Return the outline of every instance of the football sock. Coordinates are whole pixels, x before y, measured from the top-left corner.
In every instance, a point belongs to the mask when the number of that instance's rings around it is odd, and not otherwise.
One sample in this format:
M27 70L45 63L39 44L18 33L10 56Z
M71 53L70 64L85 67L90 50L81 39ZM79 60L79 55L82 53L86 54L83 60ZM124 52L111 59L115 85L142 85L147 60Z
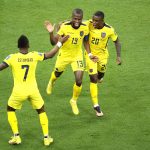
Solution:
M97 83L94 83L90 82L90 91L93 105L95 106L98 105L98 90Z
M8 117L8 121L10 125L14 135L17 135L19 133L18 130L18 123L16 115L14 111L8 111L7 113Z
M55 72L53 71L50 78L49 82L53 83L57 78L55 75Z
M80 87L76 85L76 82L73 87L73 94L72 99L76 101L77 101L78 98L80 94L82 89L82 84Z
M40 123L42 128L43 134L44 136L48 136L48 118L45 112L39 114Z

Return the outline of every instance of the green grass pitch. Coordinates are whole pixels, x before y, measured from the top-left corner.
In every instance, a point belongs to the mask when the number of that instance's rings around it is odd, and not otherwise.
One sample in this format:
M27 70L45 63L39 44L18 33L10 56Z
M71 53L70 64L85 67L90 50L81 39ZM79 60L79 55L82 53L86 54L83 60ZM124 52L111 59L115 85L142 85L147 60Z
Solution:
M62 76L57 82L54 88L52 96L48 96L45 91L50 74L54 66L56 58L39 63L37 70L37 79L40 91L45 101L45 105L49 120L50 135L54 138L54 143L48 148L54 150L140 150L149 150L150 146L150 86L150 58L149 60L150 52L149 48L150 34L149 30L150 20L149 14L150 12L149 8L150 0L127 0L123 1L117 0L45 0L27 0L23 1L15 0L0 0L0 61L2 62L7 55L18 51L17 46L17 39L22 34L27 35L30 41L30 50L35 50L43 52L52 48L49 42L49 35L43 25L45 20L50 20L53 24L71 17L71 11L75 8L82 8L84 12L84 20L89 19L95 11L100 10L104 11L105 15L105 22L113 26L116 30L119 36L122 46L122 57L123 63L120 67L115 64L116 55L115 48L112 41L109 42L109 48L110 56L106 74L103 82L99 87L99 98L102 109L104 113L104 117L100 118L96 117L92 107L89 90L89 79L87 73L84 74L83 85L83 89L78 101L78 104L80 112L80 116L73 116L69 103L72 93L72 87L74 83L74 77L71 69L69 66ZM17 111L20 132L22 139L22 144L17 146L12 146L7 143L12 133L7 121L6 105L12 89L13 83L10 68L0 72L0 149L5 150L10 150L14 149L19 150L42 150L46 149L43 144L43 138L38 116L29 103L25 102L21 111Z

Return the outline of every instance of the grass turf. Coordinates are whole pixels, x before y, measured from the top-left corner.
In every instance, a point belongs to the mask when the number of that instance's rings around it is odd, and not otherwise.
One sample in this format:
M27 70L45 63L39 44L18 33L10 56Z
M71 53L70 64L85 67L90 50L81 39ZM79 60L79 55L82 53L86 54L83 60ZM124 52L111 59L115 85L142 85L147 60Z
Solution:
M62 76L57 82L54 88L53 94L50 96L46 95L45 89L51 72L54 66L56 58L40 63L37 69L37 79L40 91L45 101L45 105L49 120L50 134L54 137L54 142L49 148L56 150L76 149L83 150L95 150L99 149L108 150L148 150L150 146L150 130L149 126L150 120L150 110L149 105L150 89L149 85L150 81L149 77L150 75L149 70L150 62L149 39L150 35L149 30L150 17L147 15L149 12L149 0L128 0L120 2L119 0L111 0L107 1L103 0L74 0L70 1L60 0L50 1L30 0L22 1L16 0L12 1L0 0L0 62L9 54L17 51L17 39L21 34L25 34L29 37L30 43L30 50L44 51L53 48L49 43L49 36L43 25L44 21L48 19L54 23L66 19L70 18L72 9L79 7L83 9L84 13L84 19L89 19L96 10L103 10L106 16L105 21L114 27L119 35L122 46L122 55L123 63L120 67L115 64L116 53L113 43L109 41L109 47L110 57L107 70L104 81L99 87L99 99L105 116L101 118L96 117L92 107L89 90L89 81L87 73L85 73L83 83L83 90L78 102L80 112L80 116L73 116L69 103L72 93L72 88L74 81L74 76L69 66ZM10 146L7 142L12 133L8 124L6 110L7 101L11 92L13 84L12 77L10 69L7 69L0 73L0 98L1 102L0 109L0 140L0 145L1 149L8 150L13 149L30 150L35 149L40 150L44 149L42 138L42 133L37 115L28 102L24 103L22 110L17 112L21 136L23 141L21 145L17 146Z

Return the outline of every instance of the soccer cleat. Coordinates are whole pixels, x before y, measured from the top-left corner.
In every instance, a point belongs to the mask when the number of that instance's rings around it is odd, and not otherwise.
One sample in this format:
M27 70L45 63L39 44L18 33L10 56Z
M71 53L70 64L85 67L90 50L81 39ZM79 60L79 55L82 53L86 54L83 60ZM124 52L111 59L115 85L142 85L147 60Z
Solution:
M100 110L100 106L96 106L95 108L94 106L95 113L96 111L96 116L100 117L104 115L102 111Z
M21 140L20 136L12 136L10 140L7 142L12 145L16 145L21 144Z
M79 113L78 107L77 106L77 102L76 101L71 99L70 102L70 104L72 108L73 113L76 115L80 114Z
M44 144L45 146L49 146L53 141L53 138L52 138L48 136L49 137L44 138Z
M47 86L46 92L48 92L46 93L50 95L52 93L52 89L54 85L55 82L49 82Z

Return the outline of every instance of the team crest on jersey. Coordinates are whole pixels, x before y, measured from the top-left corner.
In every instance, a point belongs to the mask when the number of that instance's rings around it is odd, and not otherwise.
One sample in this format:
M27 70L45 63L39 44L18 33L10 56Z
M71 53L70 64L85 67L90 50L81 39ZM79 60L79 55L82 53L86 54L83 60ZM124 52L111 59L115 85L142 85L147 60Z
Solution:
M84 31L80 31L80 36L83 36L84 35Z
M102 32L101 35L102 38L105 38L106 37L106 33L104 32Z

